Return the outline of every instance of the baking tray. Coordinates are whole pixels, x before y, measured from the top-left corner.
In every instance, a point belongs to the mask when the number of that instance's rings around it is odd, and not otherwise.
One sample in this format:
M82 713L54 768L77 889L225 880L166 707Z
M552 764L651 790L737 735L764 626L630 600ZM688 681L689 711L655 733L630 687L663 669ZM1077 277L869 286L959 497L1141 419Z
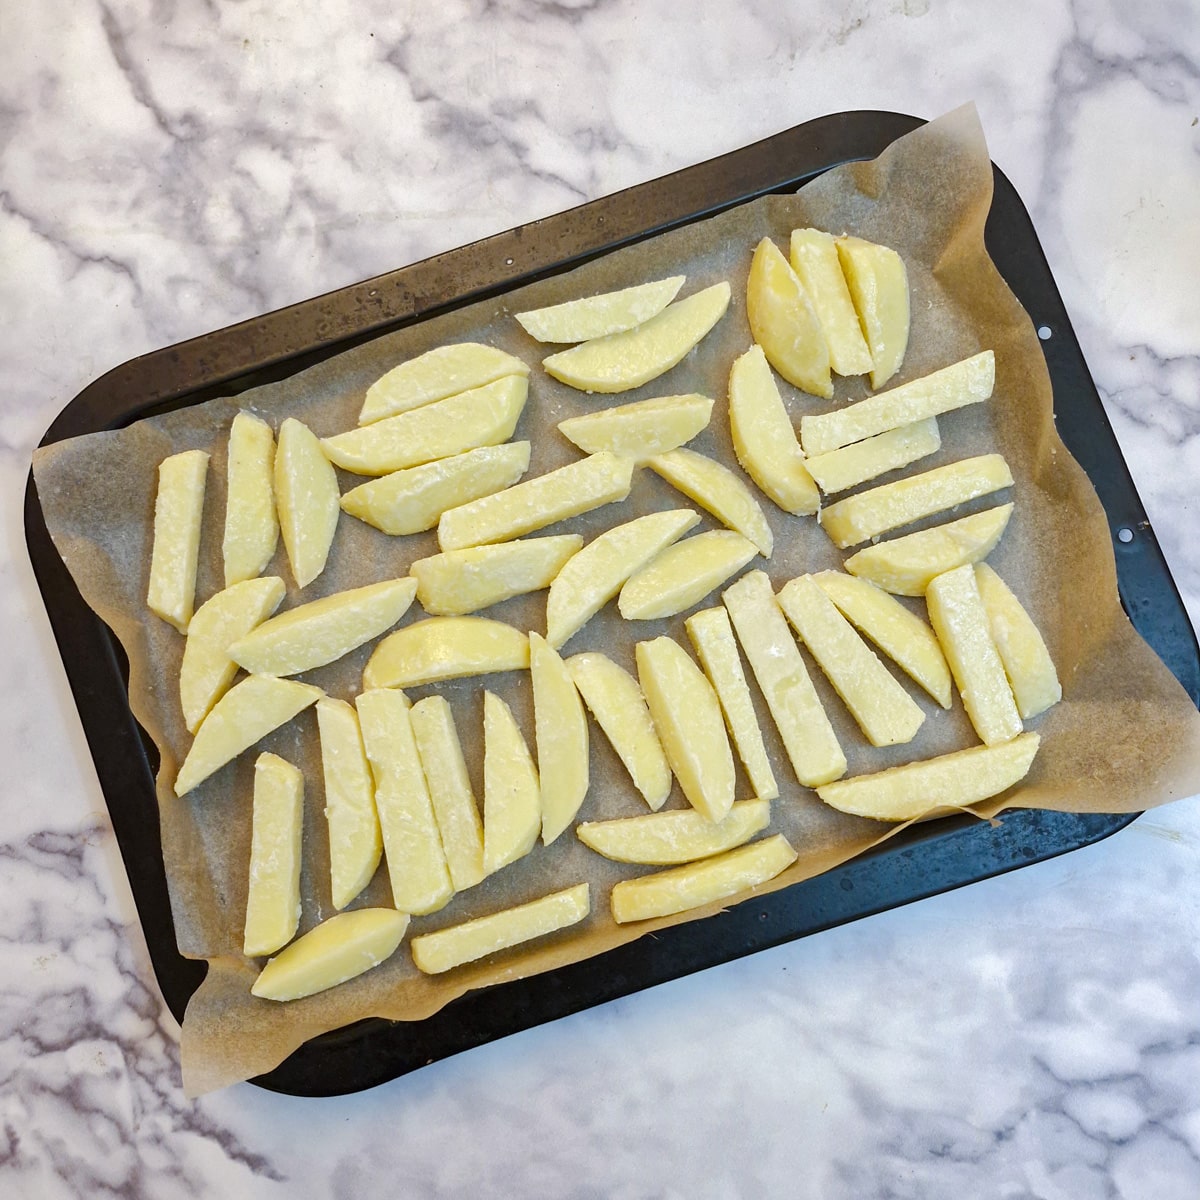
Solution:
M564 270L607 252L770 193L791 191L834 165L877 156L892 141L923 123L918 118L876 110L824 116L718 158L358 284L129 361L94 382L66 406L44 436L43 445L278 380L376 335ZM672 927L585 961L465 995L422 1022L363 1021L312 1039L255 1084L291 1095L333 1095L366 1089L454 1053L722 962L1090 844L1124 827L1135 815L1072 814L1014 809L997 826L960 816L912 828L840 868L763 897L751 898L707 919ZM1037 325L1051 378L1058 431L1099 493L1112 529L1121 600L1134 625L1200 705L1200 659L1196 638L1113 435L1027 212L1009 181L995 168L995 195L986 227L986 245L998 268ZM24 508L28 549L100 780L163 998L178 1020L207 966L178 954L161 855L154 781L158 754L127 708L127 665L117 640L84 603L49 538L31 474Z

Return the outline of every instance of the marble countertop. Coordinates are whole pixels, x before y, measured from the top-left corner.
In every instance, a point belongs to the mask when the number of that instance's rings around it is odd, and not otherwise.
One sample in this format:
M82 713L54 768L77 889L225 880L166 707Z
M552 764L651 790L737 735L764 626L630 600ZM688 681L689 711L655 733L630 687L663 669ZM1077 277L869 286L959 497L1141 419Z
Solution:
M2 505L0 739L7 781L0 793L0 1193L7 1197L171 1196L884 1197L1189 1198L1200 1195L1200 801L1159 809L1097 846L672 983L461 1055L366 1093L326 1101L281 1097L244 1084L191 1102L179 1090L178 1028L163 1007L82 731L23 546L21 500L31 451L58 410L98 374L129 358L698 162L824 113L870 107L932 116L974 99L997 161L1027 203L1125 455L1193 622L1200 618L1200 321L1200 9L1181 0L1122 6L1111 0L994 5L929 0L671 5L620 0L449 0L441 5L345 0L302 7L264 0L45 2L7 7L0 59L0 477Z

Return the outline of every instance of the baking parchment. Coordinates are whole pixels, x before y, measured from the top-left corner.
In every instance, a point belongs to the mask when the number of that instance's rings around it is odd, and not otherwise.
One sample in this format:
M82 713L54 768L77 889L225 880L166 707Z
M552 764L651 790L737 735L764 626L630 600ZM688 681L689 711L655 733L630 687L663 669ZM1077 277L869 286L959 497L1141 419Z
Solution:
M1200 717L1176 680L1132 628L1119 605L1108 523L1092 487L1055 432L1048 374L1033 325L988 258L982 237L993 190L990 160L975 110L968 105L896 141L876 161L837 167L791 196L767 197L540 282L371 341L275 384L48 447L34 457L35 480L49 531L87 602L115 632L129 656L129 706L162 753L157 792L173 914L182 954L209 959L209 973L187 1008L182 1043L184 1086L192 1096L268 1071L308 1038L367 1016L419 1021L465 991L576 961L682 920L700 919L723 906L621 928L607 915L610 888L640 870L607 862L567 834L411 924L411 934L436 929L585 880L591 884L592 914L583 925L439 977L422 977L403 948L386 964L330 992L282 1005L249 995L259 964L241 956L254 758L271 749L301 766L306 780L302 931L332 914L316 716L311 709L179 800L170 787L189 745L176 690L183 638L145 608L157 466L164 455L199 447L211 453L196 604L220 589L226 430L240 407L278 423L295 415L323 437L354 426L366 387L392 365L436 345L471 339L495 344L532 364L530 398L515 435L534 445L528 478L579 457L554 426L564 417L655 395L703 392L717 400L710 426L690 446L733 464L725 400L729 367L751 342L743 301L751 251L763 235L786 247L791 228L806 225L859 235L897 248L909 268L913 318L908 354L891 387L989 347L996 353L996 388L991 401L941 417L942 449L912 470L998 449L1013 468L1015 488L964 507L958 515L1013 498L1016 512L990 561L1019 595L1044 633L1063 685L1064 701L1027 725L1043 734L1042 748L1026 781L982 812L1013 806L1108 812L1139 811L1200 790ZM731 310L700 346L666 376L622 396L589 396L551 380L536 364L551 350L527 337L510 313L684 271L685 295L724 279L733 285ZM797 784L758 691L754 698L782 794L774 804L770 832L784 832L800 855L795 865L760 891L774 890L835 866L895 833L891 827L837 813ZM343 513L327 570L299 596L281 548L269 570L290 584L284 607L407 571L409 562L437 551L434 534L392 539ZM872 749L811 662L810 668L855 775L976 743L959 703L948 713L911 687L928 718L912 744ZM413 700L436 689L451 701L478 796L482 777L482 697L485 686L507 698L533 745L528 673L515 672L411 691ZM746 568L767 570L777 588L796 574L838 566L842 558L812 518L793 518L761 499L776 538L775 554ZM634 641L668 633L687 645L683 618L626 624L610 605L567 644L564 654L599 648L632 671ZM596 819L646 811L618 759L593 725L591 747L592 786L579 818ZM546 531L595 533L645 512L690 503L650 471L639 470L629 499ZM370 645L303 678L346 700L357 692ZM486 614L527 629L544 630L544 592L498 604ZM829 406L780 383L793 419ZM354 906L391 903L385 866ZM837 380L836 406L867 394L864 380ZM424 616L415 603L402 625ZM738 796L751 794L741 773ZM361 480L343 474L343 490Z

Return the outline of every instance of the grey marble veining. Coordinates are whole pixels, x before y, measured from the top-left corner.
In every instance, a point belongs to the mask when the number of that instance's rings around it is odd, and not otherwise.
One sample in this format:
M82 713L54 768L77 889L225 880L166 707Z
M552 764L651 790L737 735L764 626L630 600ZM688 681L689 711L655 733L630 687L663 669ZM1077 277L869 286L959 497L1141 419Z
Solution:
M178 1090L177 1027L162 1007L98 786L23 547L19 505L31 450L56 412L92 378L125 359L697 162L828 111L879 107L931 116L974 98L993 152L1028 204L1109 415L1194 622L1199 619L1200 337L1200 11L1192 2L957 4L934 0L670 5L629 0L323 3L48 0L5 8L0 68L0 625L7 633L0 671L0 1193L7 1197L203 1196L942 1197L1189 1200L1200 1192L1200 804L1182 801L1081 852L694 976L474 1051L362 1095L316 1102L241 1086L189 1103Z

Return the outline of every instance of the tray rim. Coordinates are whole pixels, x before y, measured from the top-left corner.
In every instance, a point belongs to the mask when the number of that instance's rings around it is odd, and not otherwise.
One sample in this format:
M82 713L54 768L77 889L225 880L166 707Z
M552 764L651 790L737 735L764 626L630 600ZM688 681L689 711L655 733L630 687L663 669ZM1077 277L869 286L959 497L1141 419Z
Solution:
M820 117L719 157L393 271L129 360L94 380L59 412L40 444L138 419L151 408L201 402L205 392L265 372L293 373L304 365L302 359L330 355L355 343L540 276L565 271L590 258L770 192L790 190L838 163L873 157L898 136L923 123L902 114L859 110ZM1079 821L1080 814L1052 814L1074 827L1055 829L1065 840L1042 852L1019 853L983 873L956 878L952 872L939 876L929 889L913 888L900 897L885 898L868 878L906 847L940 845L951 839L958 845L980 832L980 822L958 817L889 843L833 871L766 897L753 897L715 917L659 932L681 941L695 941L676 932L704 927L701 941L733 943L714 958L691 949L693 965L623 983L612 995L579 995L577 973L569 968L532 977L533 982L561 975L569 977L541 1012L530 1012L527 1000L519 1000L523 1020L512 1029L480 1029L462 1045L447 1045L438 1058L636 990L814 932L1091 844L1126 826L1138 814L1100 814L1104 819ZM106 746L97 725L96 697L76 685L70 644L90 641L98 630L109 670L121 671L121 652L106 627L84 606L93 628L65 609L55 588L74 587L59 559L58 579L45 553L47 540L31 472L26 491L26 540L103 789L160 987L169 1006L179 984L165 987L159 959L172 950L178 962L170 970L200 982L207 964L177 955L164 880L160 897L147 894L144 858L158 849L157 810L150 836L134 837L122 830L104 781L121 773L118 759L138 756L140 735L126 707L123 736ZM1160 615L1164 607L1182 612L1197 670L1184 685L1200 704L1200 652L1176 589L1141 506L1023 204L1002 173L996 168L997 195L1007 188L1006 203L1015 203L1032 239L1030 265L1043 271L1055 310L1034 317L1053 321L1054 338L1043 346L1051 372L1079 374L1109 437L1103 464L1111 470L1114 451L1119 469L1108 499L1074 445L1068 447L1089 473L1114 526L1135 531L1133 543L1114 542L1123 601L1133 620ZM373 1086L423 1064L418 1062L349 1087L314 1085L313 1063L288 1071L292 1060L305 1055L338 1059L365 1037L362 1025L394 1025L374 1018L308 1042L280 1067L252 1082L271 1089L299 1095L338 1094ZM817 925L790 933L785 900L772 905L774 897L787 897L822 879L855 897L855 904L830 905ZM802 146L815 156L841 154L835 161L825 161L762 183L763 164ZM664 219L634 229L630 222L646 202L662 204L667 196L677 202ZM1047 815L1036 810L1016 810L1004 816L1004 825L1019 837L1027 824L1046 824ZM606 232L616 239L601 246L580 246L595 215L613 218ZM513 247L528 249L539 238L556 248L549 261L517 260ZM441 1011L455 1015L472 997L493 996L516 985L506 984L467 995ZM644 939L572 966L576 968L625 957L620 952L643 945ZM471 263L466 284L445 289L454 281L454 263L465 258ZM730 173L721 200L714 202L706 190L713 178ZM731 186L736 192L743 177L758 182L733 199L724 194ZM694 196L704 201L701 211L679 212L679 208L695 208ZM737 915L749 910L756 928ZM62 624L75 621L74 637ZM1055 409L1058 414L1060 397L1056 379ZM1146 578L1155 579L1156 589L1146 589ZM1165 582L1167 597L1157 595Z

